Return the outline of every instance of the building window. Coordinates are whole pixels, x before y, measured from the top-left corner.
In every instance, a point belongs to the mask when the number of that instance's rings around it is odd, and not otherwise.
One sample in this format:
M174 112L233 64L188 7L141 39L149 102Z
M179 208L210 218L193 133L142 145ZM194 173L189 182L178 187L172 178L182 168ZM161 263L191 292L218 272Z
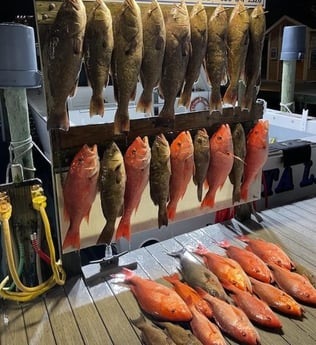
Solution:
M316 70L316 48L312 48L311 50L310 61L310 69L312 70Z

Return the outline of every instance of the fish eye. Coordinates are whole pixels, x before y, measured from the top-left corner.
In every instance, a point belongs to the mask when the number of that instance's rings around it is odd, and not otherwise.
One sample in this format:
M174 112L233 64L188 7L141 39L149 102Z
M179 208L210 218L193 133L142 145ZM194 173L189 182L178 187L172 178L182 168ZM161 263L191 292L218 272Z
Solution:
M222 136L218 136L217 138L218 140L222 140Z
M137 150L135 149L134 150L133 148L132 153L134 156L137 152Z

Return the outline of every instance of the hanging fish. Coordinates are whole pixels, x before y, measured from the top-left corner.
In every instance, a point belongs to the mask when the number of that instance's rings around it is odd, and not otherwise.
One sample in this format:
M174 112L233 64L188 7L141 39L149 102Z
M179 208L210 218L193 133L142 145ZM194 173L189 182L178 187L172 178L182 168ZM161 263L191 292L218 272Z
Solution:
M129 118L129 104L130 100L134 100L136 96L136 88L141 65L143 50L143 32L140 8L135 0L125 0L121 5L120 9L114 20L114 46L111 64L111 74L113 81L114 91L114 95L117 102L117 108L114 119L114 134L116 135L125 132L129 132L130 127Z
M178 106L184 105L189 110L191 101L191 96L194 83L198 80L200 73L201 67L204 60L207 46L207 16L205 8L201 0L198 0L194 5L190 13L190 20L191 40L192 52L189 59L187 69L184 80L184 84L183 89L180 95Z
M247 136L246 145L246 152L244 172L243 183L242 181L240 196L242 200L247 200L249 196L249 190L253 183L256 179L258 175L261 171L268 158L268 154L269 146L268 142L269 132L269 124L268 120L259 120L250 131Z
M65 237L63 241L63 251L69 247L80 250L80 226L83 219L89 220L90 211L98 190L98 181L100 166L99 158L97 150L97 144L90 147L88 145L84 144L74 157L71 163L63 185L64 211L65 220L69 220L69 226Z
M250 111L259 91L260 86L261 82L261 75L262 53L264 44L264 40L266 28L266 22L264 9L262 4L258 4L252 11L250 16L249 29L249 43L245 65L245 81L246 87L245 92L242 98L241 105L242 108L248 108Z
M168 225L167 204L169 197L169 185L171 173L170 150L169 144L167 140L163 134L159 134L161 135L157 135L152 146L151 150L150 173L149 177L150 189L150 194L151 198L155 205L158 205L158 227L166 226Z
M232 200L233 204L240 201L240 195L242 180L244 172L245 159L246 153L246 138L243 126L241 123L237 123L232 132L232 136L234 152L234 161L232 169L229 175L230 180L233 185L233 189Z
M143 278L137 275L132 271L123 267L121 273L112 275L112 277L119 278L124 274L124 282L128 284L132 292L143 311L147 313L160 321L191 321L192 315L188 307L181 297L171 288L167 286L150 279Z
M114 40L113 41L112 18L111 12L103 0L96 0L95 4L89 13L84 40L84 63L88 80L92 90L92 95L90 101L89 111L90 116L97 115L104 116L104 103L103 90L108 84L110 65L112 55Z
M123 214L120 220L115 237L117 240L124 236L129 241L131 237L131 219L133 212L137 211L143 192L149 181L150 162L151 156L151 150L148 141L147 135L143 138L137 136L127 149L124 155L124 163L127 177L124 196L124 203Z
M143 88L143 90L137 104L136 111L151 114L152 112L152 105L153 91L155 87L158 87L161 76L162 66L164 56L166 41L166 31L163 13L157 0L152 0L151 4L145 8L142 14L143 32L143 42L144 50L140 72L140 77Z
M176 210L178 203L183 197L187 189L188 185L191 180L194 173L194 149L192 140L191 135L189 131L181 131L177 136L172 142L170 148L171 170L170 185L169 189L170 195L170 199L167 205L168 219L174 220L176 215Z
M47 78L46 90L47 100L47 130L56 129L69 130L69 116L66 106L67 98L75 95L82 63L84 34L86 25L86 11L82 0L65 0L61 4L54 21L43 44L43 49L44 61L47 61L45 71Z
M97 243L103 243L110 244L115 230L115 225L117 217L122 216L123 213L124 197L126 181L126 174L123 156L119 148L115 142L112 142L104 151L100 169L99 184L101 206L104 217L106 219L106 223L99 236Z
M189 15L185 1L181 0L180 4L176 4L170 7L170 10L165 14L166 36L166 44L161 77L159 88L159 92L164 101L164 103L157 120L157 124L173 124L175 113L175 104L176 98L182 88L189 59L191 52L191 39Z
M222 103L221 86L227 84L227 36L228 20L226 11L222 5L217 5L208 22L208 40L206 56L206 70L211 86L211 93L209 103L209 108L210 112L217 110L222 112Z
M201 207L207 207L211 208L214 207L216 194L223 186L233 166L234 159L233 148L233 143L230 128L228 124L222 124L218 130L213 134L210 140L210 163L208 168L207 175L208 190L202 202Z
M203 187L206 180L207 172L209 166L210 158L209 136L205 128L198 130L194 138L194 143L193 141L194 149L194 161L195 169L193 177L193 181L197 188L197 195L200 202L202 201Z
M227 40L228 50L227 48L228 58L228 69L229 83L223 98L223 103L235 106L238 98L238 84L245 66L245 61L247 53L249 41L249 16L247 10L243 1L238 1L232 11L228 23Z

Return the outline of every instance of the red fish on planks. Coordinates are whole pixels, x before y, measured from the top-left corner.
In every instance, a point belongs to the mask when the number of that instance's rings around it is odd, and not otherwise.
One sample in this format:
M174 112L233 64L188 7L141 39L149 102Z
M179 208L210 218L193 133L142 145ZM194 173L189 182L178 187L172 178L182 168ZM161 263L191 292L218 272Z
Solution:
M209 188L202 202L201 207L214 207L215 201L216 191L222 188L233 166L234 159L233 148L233 144L231 132L230 128L228 124L222 124L220 128L213 134L210 140L210 163L208 169L207 176L207 180Z
M197 309L195 305L189 303L189 306L192 313L192 319L190 322L190 326L194 335L200 340L202 344L219 345L225 345L227 344L218 326L208 319L202 312Z
M299 301L308 304L312 305L316 305L316 290L307 277L298 273L290 271L277 265L271 263L269 266L273 273L273 275L277 284L281 289L285 291L294 298Z
M118 226L115 237L117 240L124 236L129 241L131 237L131 218L133 211L137 211L144 190L149 180L150 163L151 155L151 150L148 142L148 138L146 135L143 139L137 136L124 154L124 161L127 179L126 182L124 198L124 207L123 214Z
M80 250L80 225L84 217L88 221L91 208L96 196L98 190L97 185L100 168L100 164L97 149L97 144L90 147L88 145L84 144L73 159L63 185L64 211L65 219L70 222L63 244L63 250L64 250L71 246L76 249Z
M84 34L86 25L86 11L85 6L82 0L66 0L62 2L48 35L45 40L43 50L44 62L46 59L46 66L44 66L44 74L46 71L47 83L45 86L47 99L47 129L62 129L67 131L69 128L69 115L66 106L67 98L75 95L82 63Z
M181 297L176 293L174 289L150 279L143 278L137 275L132 271L126 268L123 268L121 273L112 275L113 278L120 278L123 273L124 277L124 280L128 285L143 311L144 311L155 318L161 321L184 321L191 321L192 315L189 308Z
M266 302L271 308L290 316L298 317L302 317L303 313L303 309L301 305L292 297L284 291L270 284L264 283L250 277L250 281L251 281L254 293L262 300Z
M180 277L178 273L174 273L173 275L163 277L166 281L170 282L174 287L175 291L180 295L185 302L189 305L189 300L196 308L196 309L203 313L206 317L211 318L212 316L212 311L206 301L202 299L200 295L190 286L187 283L180 281Z
M173 220L175 219L178 202L182 199L187 189L189 183L194 173L194 149L192 140L191 135L189 131L181 131L177 136L172 142L170 146L171 173L169 190L170 194L170 199L167 206L168 219Z
M280 320L276 314L270 308L267 303L247 291L242 290L237 288L231 284L224 284L225 289L229 290L231 292L230 296L238 307L243 310L250 320L255 322L257 324L265 327L277 329L282 328L282 324Z
M239 308L233 305L221 300L216 297L212 296L202 289L198 288L197 290L200 295L209 303L213 311L214 318L216 323L221 330L225 332L231 336L239 342L243 344L252 345L257 345L261 344L259 335L254 327L244 312Z
M205 264L218 278L221 282L233 284L233 285L242 290L252 292L251 284L249 278L237 261L231 259L210 251L205 247L199 243L197 247L193 252L201 256Z
M266 264L272 263L276 264L289 270L295 269L295 265L293 261L289 257L279 246L271 242L266 241L261 239L250 238L245 236L236 237L242 241L247 243L246 249L254 253L262 259Z
M226 240L217 243L220 247L224 248L228 257L238 262L246 273L254 278L267 283L271 283L273 281L273 277L271 272L266 263L258 256L254 253L244 248L238 247L231 244Z
M241 199L247 200L249 196L249 190L251 186L257 177L267 160L269 147L268 142L268 136L269 124L268 120L259 120L247 135L246 150L244 173L243 181L241 187Z

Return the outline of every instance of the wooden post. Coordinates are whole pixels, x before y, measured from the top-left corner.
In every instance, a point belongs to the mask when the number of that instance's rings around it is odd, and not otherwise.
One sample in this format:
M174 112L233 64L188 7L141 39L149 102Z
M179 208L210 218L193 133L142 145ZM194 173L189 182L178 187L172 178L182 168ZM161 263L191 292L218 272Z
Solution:
M284 60L283 63L282 77L281 92L281 108L280 106L281 111L288 111L288 109L293 112L295 111L294 92L295 87L296 65L297 60L290 60L288 61Z
M4 88L4 95L8 118L9 128L10 128L11 144L13 151L13 163L22 164L25 179L29 179L34 178L35 169L33 164L32 147L32 138L30 134L29 116L26 92L26 88Z

